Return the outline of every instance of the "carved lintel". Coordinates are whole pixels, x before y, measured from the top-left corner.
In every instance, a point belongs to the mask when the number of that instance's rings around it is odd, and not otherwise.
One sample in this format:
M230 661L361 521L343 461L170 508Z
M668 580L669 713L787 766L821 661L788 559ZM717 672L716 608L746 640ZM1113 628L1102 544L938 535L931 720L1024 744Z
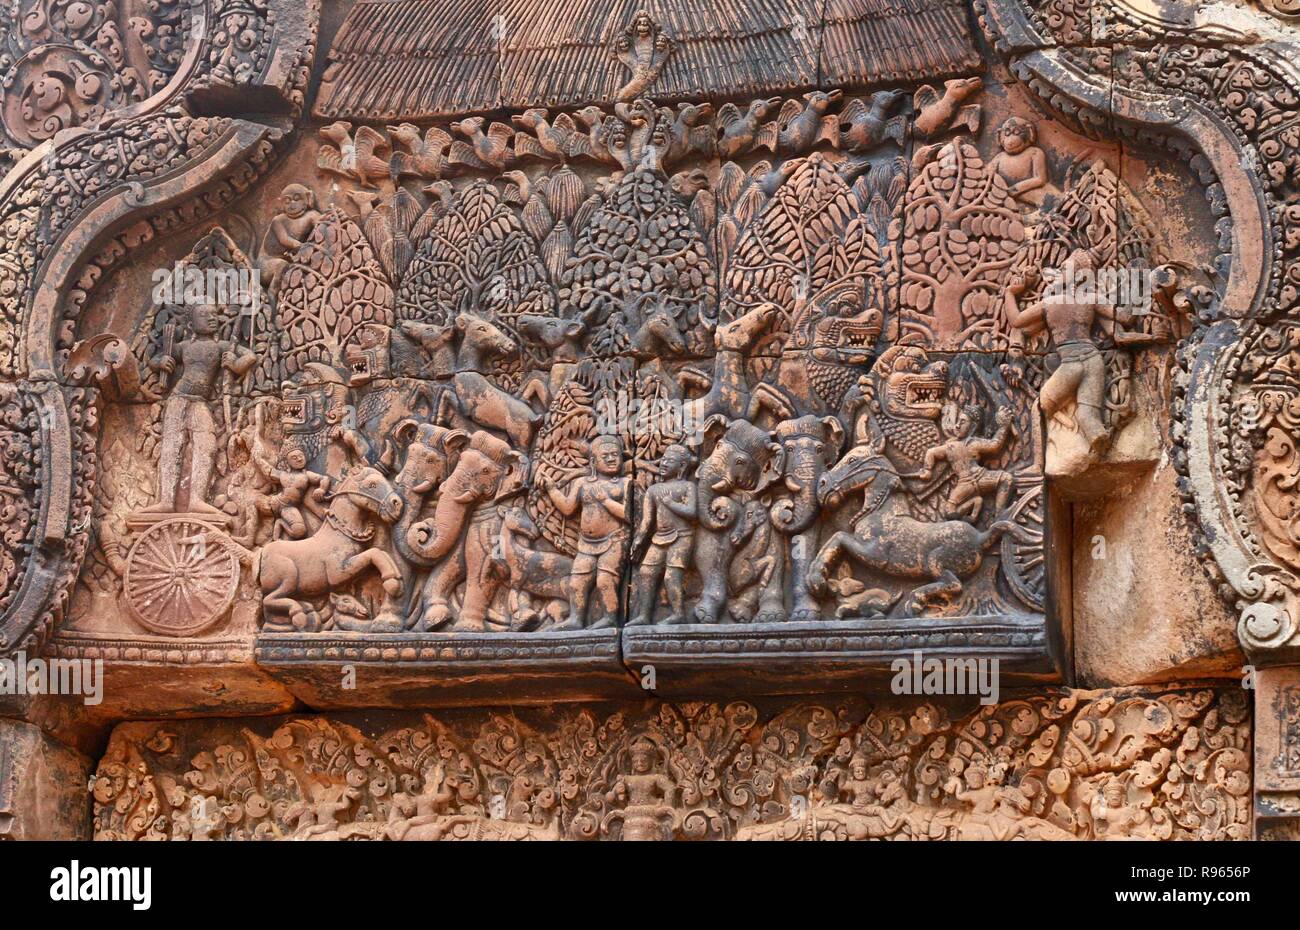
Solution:
M396 713L123 724L116 729L94 781L96 837L103 839L483 839L658 840L885 839L1243 839L1251 836L1250 710L1239 689L1182 688L1029 694L982 707L924 700L871 704L852 698L797 702L582 705L434 714Z

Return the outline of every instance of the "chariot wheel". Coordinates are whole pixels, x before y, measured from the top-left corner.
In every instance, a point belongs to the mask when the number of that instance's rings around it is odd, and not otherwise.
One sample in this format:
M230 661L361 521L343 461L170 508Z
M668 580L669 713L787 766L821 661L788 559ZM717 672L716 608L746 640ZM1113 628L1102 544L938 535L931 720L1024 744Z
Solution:
M1007 518L1014 521L1022 531L1025 539L1019 539L1010 534L1004 534L1000 540L1001 572L1015 595L1029 607L1038 610L1043 608L1046 592L1043 491L1041 483L1037 483L1019 499L1009 512Z
M208 628L228 611L235 597L240 578L240 563L226 534L215 526L200 519L176 517L163 520L142 529L127 554L123 584L126 600L139 622L153 633L175 637L194 635Z

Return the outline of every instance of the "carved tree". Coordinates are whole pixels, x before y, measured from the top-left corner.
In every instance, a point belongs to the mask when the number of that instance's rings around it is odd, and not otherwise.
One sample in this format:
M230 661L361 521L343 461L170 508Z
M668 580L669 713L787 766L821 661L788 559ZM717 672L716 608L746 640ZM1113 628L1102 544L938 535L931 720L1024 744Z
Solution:
M910 183L903 207L901 309L902 334L919 332L933 349L995 348L998 309L1004 278L1026 233L1017 207L1000 175L986 166L975 147L968 141L957 140L946 144Z
M516 342L523 346L514 320L522 314L554 316L555 296L534 240L496 187L480 180L456 192L433 218L427 232L418 229L415 253L397 297L397 319L442 325L453 323L459 313L481 314L508 329ZM539 365L543 360L536 346L528 346L527 357L502 360L492 373L507 390L516 388L527 362Z
M823 292L853 282L865 285L865 298L869 306L882 299L882 258L873 218L863 213L865 207L855 190L848 185L832 163L818 153L795 163L786 180L746 227L731 254L726 271L727 290L722 315L730 320L765 302L777 303L786 313L772 329L777 333L789 332L792 310L802 301L813 301ZM736 204L743 213L752 209L752 202Z
M607 357L629 350L631 337L646 314L660 307L670 312L691 350L708 351L701 329L715 319L716 283L713 263L701 232L696 227L685 204L671 191L668 178L659 171L643 166L626 174L582 229L558 294L566 315L579 315L588 322L590 352Z
M393 292L372 247L356 223L335 208L325 214L283 274L277 299L276 316L277 338L270 343L274 350L262 359L264 376L280 381L301 371L308 362L320 362L340 368L344 367L344 349L364 323L393 324Z

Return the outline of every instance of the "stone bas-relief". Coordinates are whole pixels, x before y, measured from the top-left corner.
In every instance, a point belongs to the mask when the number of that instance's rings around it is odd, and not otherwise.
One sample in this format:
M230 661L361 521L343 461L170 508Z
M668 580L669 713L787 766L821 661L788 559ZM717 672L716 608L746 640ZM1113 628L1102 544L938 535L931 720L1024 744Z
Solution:
M557 707L550 712L394 714L384 718L300 717L190 723L132 723L118 728L93 780L95 837L102 839L499 840L716 840L1229 839L1247 836L1250 828L1250 709L1239 693L1188 689L1166 692L1055 692L969 711L924 702L903 706L850 701L756 705L746 702Z
M974 77L862 95L817 91L726 104L656 102L653 76L674 47L643 13L614 57L636 74L608 105L527 109L510 119L320 125L243 252L231 222L203 234L173 273L221 270L253 283L235 300L209 305L151 302L131 340L151 414L134 437L107 437L140 486L107 488L93 582L105 603L120 592L135 621L160 637L218 633L238 603L256 613L258 660L298 667L390 649L454 675L461 642L479 666L533 657L548 674L577 648L667 665L714 664L735 648L760 663L817 654L878 670L933 629L955 648L1043 677L1060 668L1049 637L1047 476L1090 477L1136 414L1132 370L1140 350L1163 350L1187 323L1185 290L1199 273L1167 260L1165 235L1112 165L1081 140L1048 156L1037 142L1043 118ZM1090 298L1097 273L1117 267L1158 281L1157 292Z
M1133 540L1147 540L1165 591L1195 561L1163 529L1096 536L1089 519L1121 520L1125 497L1182 508L1250 657L1271 666L1293 655L1296 573L1291 442L1294 183L1287 27L1244 7L1211 35L1175 10L1151 16L1013 1L735 5L691 12L625 3L552 23L537 4L384 0L329 9L330 45L315 56L316 4L220 2L153 6L21 1L0 25L0 165L0 402L0 651L108 660L123 676L97 711L0 701L0 707L98 752L106 726L127 719L239 716L238 724L123 724L101 768L100 835L362 838L1233 837L1251 833L1248 713L1221 682L1154 696L1039 693L979 714L915 700L874 705L899 657L997 661L1006 687L1171 681L1237 671L1213 615L1172 603L1164 641L1154 617L1131 639L1094 616L1098 604L1132 605ZM1259 824L1282 834L1293 811L1283 787L1254 805ZM737 796L700 775L701 760L760 780ZM348 777L308 761L324 745L356 759ZM366 707L401 709L390 729L348 715ZM570 746L582 739L608 748L599 773ZM555 705L508 721L478 707ZM1095 665L1134 643L1123 670ZM835 695L769 706L772 694ZM1287 719L1283 697L1256 714Z

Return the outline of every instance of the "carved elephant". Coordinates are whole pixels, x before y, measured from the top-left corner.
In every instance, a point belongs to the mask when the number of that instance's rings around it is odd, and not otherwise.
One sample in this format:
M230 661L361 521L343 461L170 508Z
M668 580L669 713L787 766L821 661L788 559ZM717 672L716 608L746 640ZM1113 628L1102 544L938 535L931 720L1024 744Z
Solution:
M496 503L520 490L527 470L527 458L504 441L481 430L469 434L466 442L458 437L463 431L451 430L439 435L437 426L426 434L434 439L434 445L412 443L397 483L415 493L425 487L425 495L436 485L439 468L451 468L440 484L432 518L418 516L400 522L393 535L398 552L412 565L431 568L412 616L418 629L427 631L444 625L452 618L451 597L459 583L466 582L456 629L481 630L492 598L501 581L493 565L492 552L502 524Z
M395 438L405 445L405 457L401 468L394 480L395 489L404 502L403 516L393 529L393 545L401 557L399 565L413 600L416 592L408 583L417 568L432 568L437 560L425 556L407 544L406 539L413 525L424 519L425 506L457 466L461 454L470 442L470 434L463 430L407 419L398 424L394 431Z
M819 606L807 586L807 570L818 544L818 483L823 473L838 461L845 434L842 424L835 416L820 417L809 415L782 421L772 433L782 449L782 482L774 486L774 497L770 507L771 522L779 537L779 552L774 555L773 576L760 606L758 618L761 622L772 622L784 619L784 569L789 568L791 603L788 619L799 621L817 619L820 615Z
M739 521L746 503L780 477L782 470L782 448L772 434L744 420L729 421L720 414L707 419L701 428L701 462L696 471L698 531L694 559L704 586L694 612L698 622L716 623L723 619L722 610L728 599L728 578L736 545L732 538L739 528Z

